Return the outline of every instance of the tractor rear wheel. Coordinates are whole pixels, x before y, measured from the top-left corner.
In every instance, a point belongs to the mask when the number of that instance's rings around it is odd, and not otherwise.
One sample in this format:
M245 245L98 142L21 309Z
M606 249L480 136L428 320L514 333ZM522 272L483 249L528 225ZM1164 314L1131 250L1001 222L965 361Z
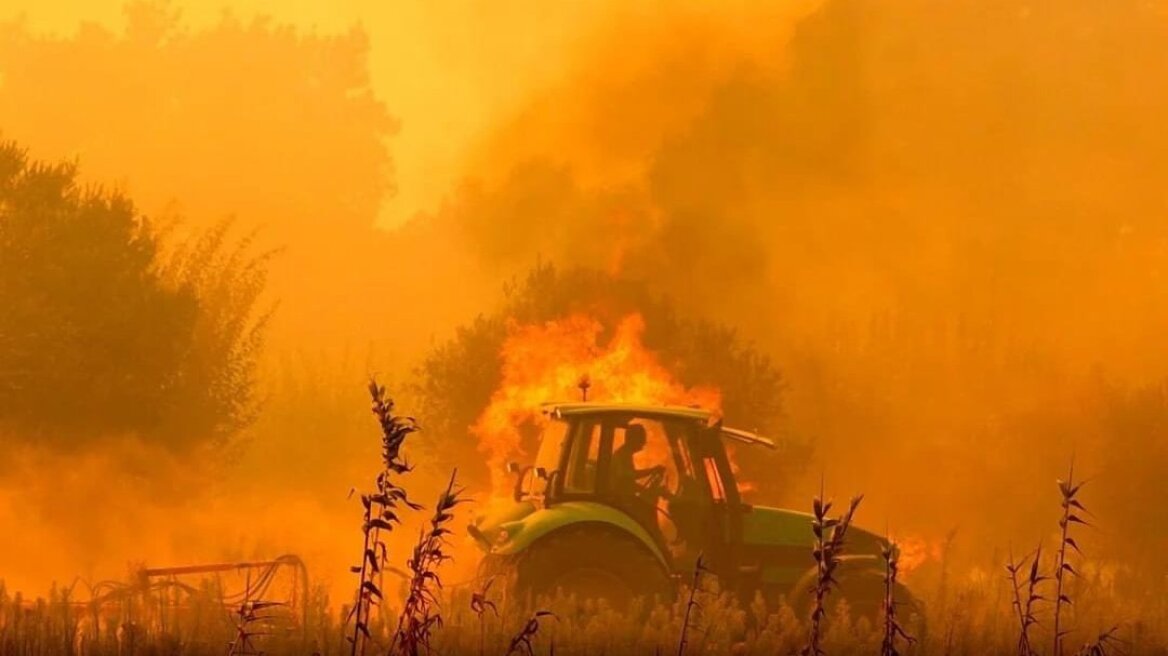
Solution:
M542 538L519 555L514 562L514 590L518 599L533 605L539 597L550 597L559 592L579 600L603 600L615 608L626 608L637 596L668 603L672 601L673 588L668 574L655 555L634 537L612 529L590 525L579 525L558 530Z
M838 586L834 586L825 601L830 616L831 610L841 599L847 602L850 617L854 620L865 618L874 626L879 626L883 620L884 608L885 586L882 572L873 568L858 568L845 566L841 568ZM806 572L791 590L788 599L799 616L806 617L810 615L813 599L811 591L816 579L816 570L812 568ZM893 593L896 601L900 618L903 623L920 625L923 621L923 607L904 585L898 583Z

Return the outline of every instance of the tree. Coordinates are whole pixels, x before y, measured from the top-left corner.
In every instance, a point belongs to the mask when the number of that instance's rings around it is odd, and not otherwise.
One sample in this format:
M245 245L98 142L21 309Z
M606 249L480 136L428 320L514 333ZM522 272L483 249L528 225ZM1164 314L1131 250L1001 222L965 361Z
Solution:
M7 439L33 440L72 446L99 436L129 433L177 446L225 438L248 421L251 404L251 377L264 320L253 317L254 304L263 284L263 259L247 256L247 242L225 251L226 224L196 240L165 261L156 235L125 194L80 185L76 163L36 163L15 142L0 144L0 330L0 430Z

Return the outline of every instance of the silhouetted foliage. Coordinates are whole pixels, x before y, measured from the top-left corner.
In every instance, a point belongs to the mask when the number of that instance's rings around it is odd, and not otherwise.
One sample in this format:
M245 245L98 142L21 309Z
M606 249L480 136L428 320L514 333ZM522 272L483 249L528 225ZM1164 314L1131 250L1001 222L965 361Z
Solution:
M226 251L227 223L187 244L166 261L150 225L123 193L81 186L75 163L48 164L32 161L25 150L10 142L0 145L0 308L0 431L17 438L72 444L102 434L131 433L175 445L224 438L250 421L253 405L250 385L263 322L253 317L253 308L264 283L264 258L252 258L247 240Z

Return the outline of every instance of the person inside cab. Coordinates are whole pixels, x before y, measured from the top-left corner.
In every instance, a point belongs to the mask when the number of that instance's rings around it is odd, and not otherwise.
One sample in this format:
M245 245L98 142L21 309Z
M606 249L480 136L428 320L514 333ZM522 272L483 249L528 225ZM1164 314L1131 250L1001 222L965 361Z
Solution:
M643 450L647 442L646 427L636 424L626 426L624 433L624 442L612 452L610 468L611 474L611 489L617 496L641 496L648 491L647 487L642 481L648 482L662 477L667 469L662 464L644 469L636 469L635 455Z

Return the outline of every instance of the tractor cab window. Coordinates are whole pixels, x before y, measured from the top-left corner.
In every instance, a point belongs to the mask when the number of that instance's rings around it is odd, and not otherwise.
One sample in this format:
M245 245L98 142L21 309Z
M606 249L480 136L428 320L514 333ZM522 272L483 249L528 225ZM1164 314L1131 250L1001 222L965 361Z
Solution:
M575 423L572 433L563 481L563 489L564 493L589 494L596 493L603 424L594 420L585 420Z
M662 540L663 544L672 546L682 540L684 518L675 518L670 508L675 501L690 497L697 488L697 481L688 447L688 440L692 427L684 422L643 418L634 418L616 427L614 431L612 456L608 469L608 489L614 503L621 507Z
M563 449L562 473L555 484L556 490L567 495L601 495L621 505L645 506L650 509L663 505L663 500L679 496L690 497L699 494L704 485L700 459L690 453L689 444L693 427L686 422L622 415L608 415L573 419L570 423ZM550 471L555 468L537 461L537 465Z
M661 421L646 419L635 419L615 428L613 438L613 448L609 469L609 491L617 496L665 496L675 491L678 479L678 468L672 456L672 451L665 425Z
M551 478L559 468L562 451L569 432L569 424L561 420L548 420L543 429L538 451L528 479L523 483L527 493L539 496L545 495ZM539 479L537 472L543 471L547 479Z
M740 500L739 492L732 472L732 468L722 441L715 435L706 434L694 443L695 451L697 455L698 465L707 486L709 497L715 504L737 504Z
M727 497L725 487L714 457L705 457L703 462L712 497L715 502L725 502Z

